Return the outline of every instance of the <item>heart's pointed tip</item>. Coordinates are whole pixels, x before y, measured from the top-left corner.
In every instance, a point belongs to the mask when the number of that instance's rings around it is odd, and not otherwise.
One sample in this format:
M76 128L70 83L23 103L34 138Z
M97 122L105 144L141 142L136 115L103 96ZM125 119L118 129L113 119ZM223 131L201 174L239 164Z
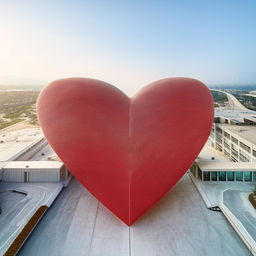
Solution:
M120 219L123 223L129 227L133 224L133 221L131 221L128 219L129 220Z
M129 227L133 225L133 223L137 220L133 220L129 218L120 218L118 217L119 220Z

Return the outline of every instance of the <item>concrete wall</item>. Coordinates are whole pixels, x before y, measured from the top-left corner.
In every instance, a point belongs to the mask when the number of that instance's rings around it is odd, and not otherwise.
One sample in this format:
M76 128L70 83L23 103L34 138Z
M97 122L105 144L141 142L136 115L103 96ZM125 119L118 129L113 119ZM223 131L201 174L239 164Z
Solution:
M35 172L29 172L28 175L28 182L59 182L59 170L55 171L46 170L38 171L38 170Z
M59 169L39 169L35 170L31 169L14 169L4 168L3 171L2 180L6 182L59 182L60 180L60 173Z
M19 171L7 169L6 171L4 168L2 176L2 180L6 182L24 182L25 180L25 176L24 171L20 171L19 169Z

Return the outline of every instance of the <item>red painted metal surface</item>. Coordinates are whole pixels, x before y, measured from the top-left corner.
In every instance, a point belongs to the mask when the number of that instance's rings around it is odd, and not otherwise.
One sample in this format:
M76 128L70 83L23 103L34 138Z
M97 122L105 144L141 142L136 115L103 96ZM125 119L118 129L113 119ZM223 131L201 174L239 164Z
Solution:
M170 78L157 81L145 87L132 98L127 97L123 92L113 86L101 81L82 78L71 78L54 81L41 92L37 104L37 111L41 127L48 141L57 154L80 183L102 203L126 224L130 225L159 200L164 194L170 190L189 168L204 145L210 132L214 113L212 96L207 87L197 80L185 78Z

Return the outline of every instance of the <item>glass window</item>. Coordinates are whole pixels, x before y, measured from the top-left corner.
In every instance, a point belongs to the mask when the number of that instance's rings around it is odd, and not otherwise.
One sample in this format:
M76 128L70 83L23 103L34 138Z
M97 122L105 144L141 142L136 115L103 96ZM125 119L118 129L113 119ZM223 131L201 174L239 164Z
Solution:
M235 157L238 157L238 152L232 143L232 147L231 152Z
M233 156L231 156L232 161L237 162L239 161Z
M224 155L230 156L229 152L224 149Z
M250 153L251 152L251 148L245 144L241 142L240 143L240 147L244 149L245 150Z
M216 127L216 131L217 131L222 134L222 129L220 127Z
M219 174L219 181L226 181L226 172L222 171L220 171Z
M243 181L243 172L239 171L237 171L236 174L236 181Z
M230 139L230 134L225 131L224 132L224 136L229 139Z
M252 152L254 157L256 157L256 150L253 150Z
M234 181L234 172L233 171L229 171L228 173L227 171L227 180L230 181Z
M238 139L237 139L232 136L231 138L232 142L235 142L233 143L238 144Z
M250 160L249 161L249 156L244 153L240 150L240 155L239 159L243 162L249 162Z
M247 171L245 172L244 173L244 180L247 181L252 181L252 172L248 171Z
M204 181L210 181L210 172L203 172L204 177Z
M230 145L225 141L224 142L224 147L228 149L229 150L230 149Z
M253 177L255 183L256 181L256 172L253 172Z
M200 168L198 166L198 176L202 181L202 172Z
M212 180L213 181L217 181L217 172L211 172ZM256 177L256 176L255 175L255 177Z

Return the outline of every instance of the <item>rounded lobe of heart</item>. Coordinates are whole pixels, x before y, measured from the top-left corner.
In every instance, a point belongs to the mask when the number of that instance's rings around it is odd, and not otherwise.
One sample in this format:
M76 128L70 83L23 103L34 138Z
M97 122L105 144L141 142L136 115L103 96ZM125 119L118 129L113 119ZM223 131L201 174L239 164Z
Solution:
M184 78L174 78L164 79L151 84L143 89L130 99L118 89L104 82L92 79L78 78L69 78L55 81L46 87L40 94L37 104L37 110L40 124L47 140L57 154L67 167L85 188L126 224L130 225L174 186L191 165L203 146L209 135L213 120L213 102L212 97L207 87L197 80Z
M130 215L132 224L143 213L157 202L165 194L173 187L189 168L192 164L204 145L210 133L212 126L214 114L213 101L212 96L207 87L197 80L184 78L173 78L169 79L164 79L151 84L140 91L132 100L131 105L130 122L132 143L133 149L131 174L130 201Z

